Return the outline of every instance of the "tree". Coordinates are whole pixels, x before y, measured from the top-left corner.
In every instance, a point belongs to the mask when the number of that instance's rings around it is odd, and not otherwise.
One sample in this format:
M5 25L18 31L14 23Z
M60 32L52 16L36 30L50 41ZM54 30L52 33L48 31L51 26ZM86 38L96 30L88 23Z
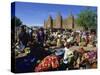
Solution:
M76 21L77 23L77 25L82 26L85 30L90 29L96 29L97 27L97 16L96 12L92 10L89 8L88 8L84 10L79 13Z
M15 16L11 18L11 25L15 25L16 27L22 25L22 21L18 18Z

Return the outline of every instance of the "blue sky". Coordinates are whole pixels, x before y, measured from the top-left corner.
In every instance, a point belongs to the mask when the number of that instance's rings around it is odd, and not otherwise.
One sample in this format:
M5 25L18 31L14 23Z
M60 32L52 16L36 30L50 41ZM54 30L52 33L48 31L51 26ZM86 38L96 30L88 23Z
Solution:
M44 20L47 20L49 14L50 15L51 15L53 19L55 19L57 15L58 11L62 16L63 18L67 18L71 13L76 16L76 15L80 13L80 11L81 11L87 8L87 6L81 6L67 5L61 5L55 4L57 5L53 4L44 4L34 3L20 2L16 2L15 5L15 16L19 18L20 18L24 25L25 24L29 26L37 26L35 25L43 26ZM95 7L89 7L93 10L95 11L98 9ZM14 11L12 8L12 13ZM13 13L12 14L13 16Z

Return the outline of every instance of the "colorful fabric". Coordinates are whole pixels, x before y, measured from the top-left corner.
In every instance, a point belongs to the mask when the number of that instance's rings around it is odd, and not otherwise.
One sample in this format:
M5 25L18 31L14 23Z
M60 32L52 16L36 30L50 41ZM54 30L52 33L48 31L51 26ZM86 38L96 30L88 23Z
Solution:
M87 59L90 64L91 64L97 61L97 52L93 51L89 51L89 52L84 53L84 58Z
M97 54L97 52L93 51L91 51L87 53L89 57L89 62L91 63L96 62Z
M55 69L59 67L59 64L58 57L54 55L50 55L50 56L45 57L35 69L35 73L36 72L46 71L50 69Z

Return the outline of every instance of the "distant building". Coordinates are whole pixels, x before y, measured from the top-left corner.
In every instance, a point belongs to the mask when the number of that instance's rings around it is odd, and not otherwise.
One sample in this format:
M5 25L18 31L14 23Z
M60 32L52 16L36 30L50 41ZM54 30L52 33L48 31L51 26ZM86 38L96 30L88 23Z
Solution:
M48 19L44 21L44 28L47 29L66 29L79 30L83 30L83 28L78 26L76 23L74 15L72 15L72 14L67 17L68 18L63 19L61 15L59 14L61 13L58 13L55 19L51 19L53 18L49 15Z

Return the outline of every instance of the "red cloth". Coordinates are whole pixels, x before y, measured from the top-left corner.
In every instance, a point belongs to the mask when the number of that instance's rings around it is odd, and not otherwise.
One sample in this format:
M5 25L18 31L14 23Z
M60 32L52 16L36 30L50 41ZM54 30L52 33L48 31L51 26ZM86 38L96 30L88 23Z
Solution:
M45 57L41 62L35 69L36 72L46 71L50 69L50 68L54 69L59 67L59 64L58 57L54 55L50 55L50 56Z

